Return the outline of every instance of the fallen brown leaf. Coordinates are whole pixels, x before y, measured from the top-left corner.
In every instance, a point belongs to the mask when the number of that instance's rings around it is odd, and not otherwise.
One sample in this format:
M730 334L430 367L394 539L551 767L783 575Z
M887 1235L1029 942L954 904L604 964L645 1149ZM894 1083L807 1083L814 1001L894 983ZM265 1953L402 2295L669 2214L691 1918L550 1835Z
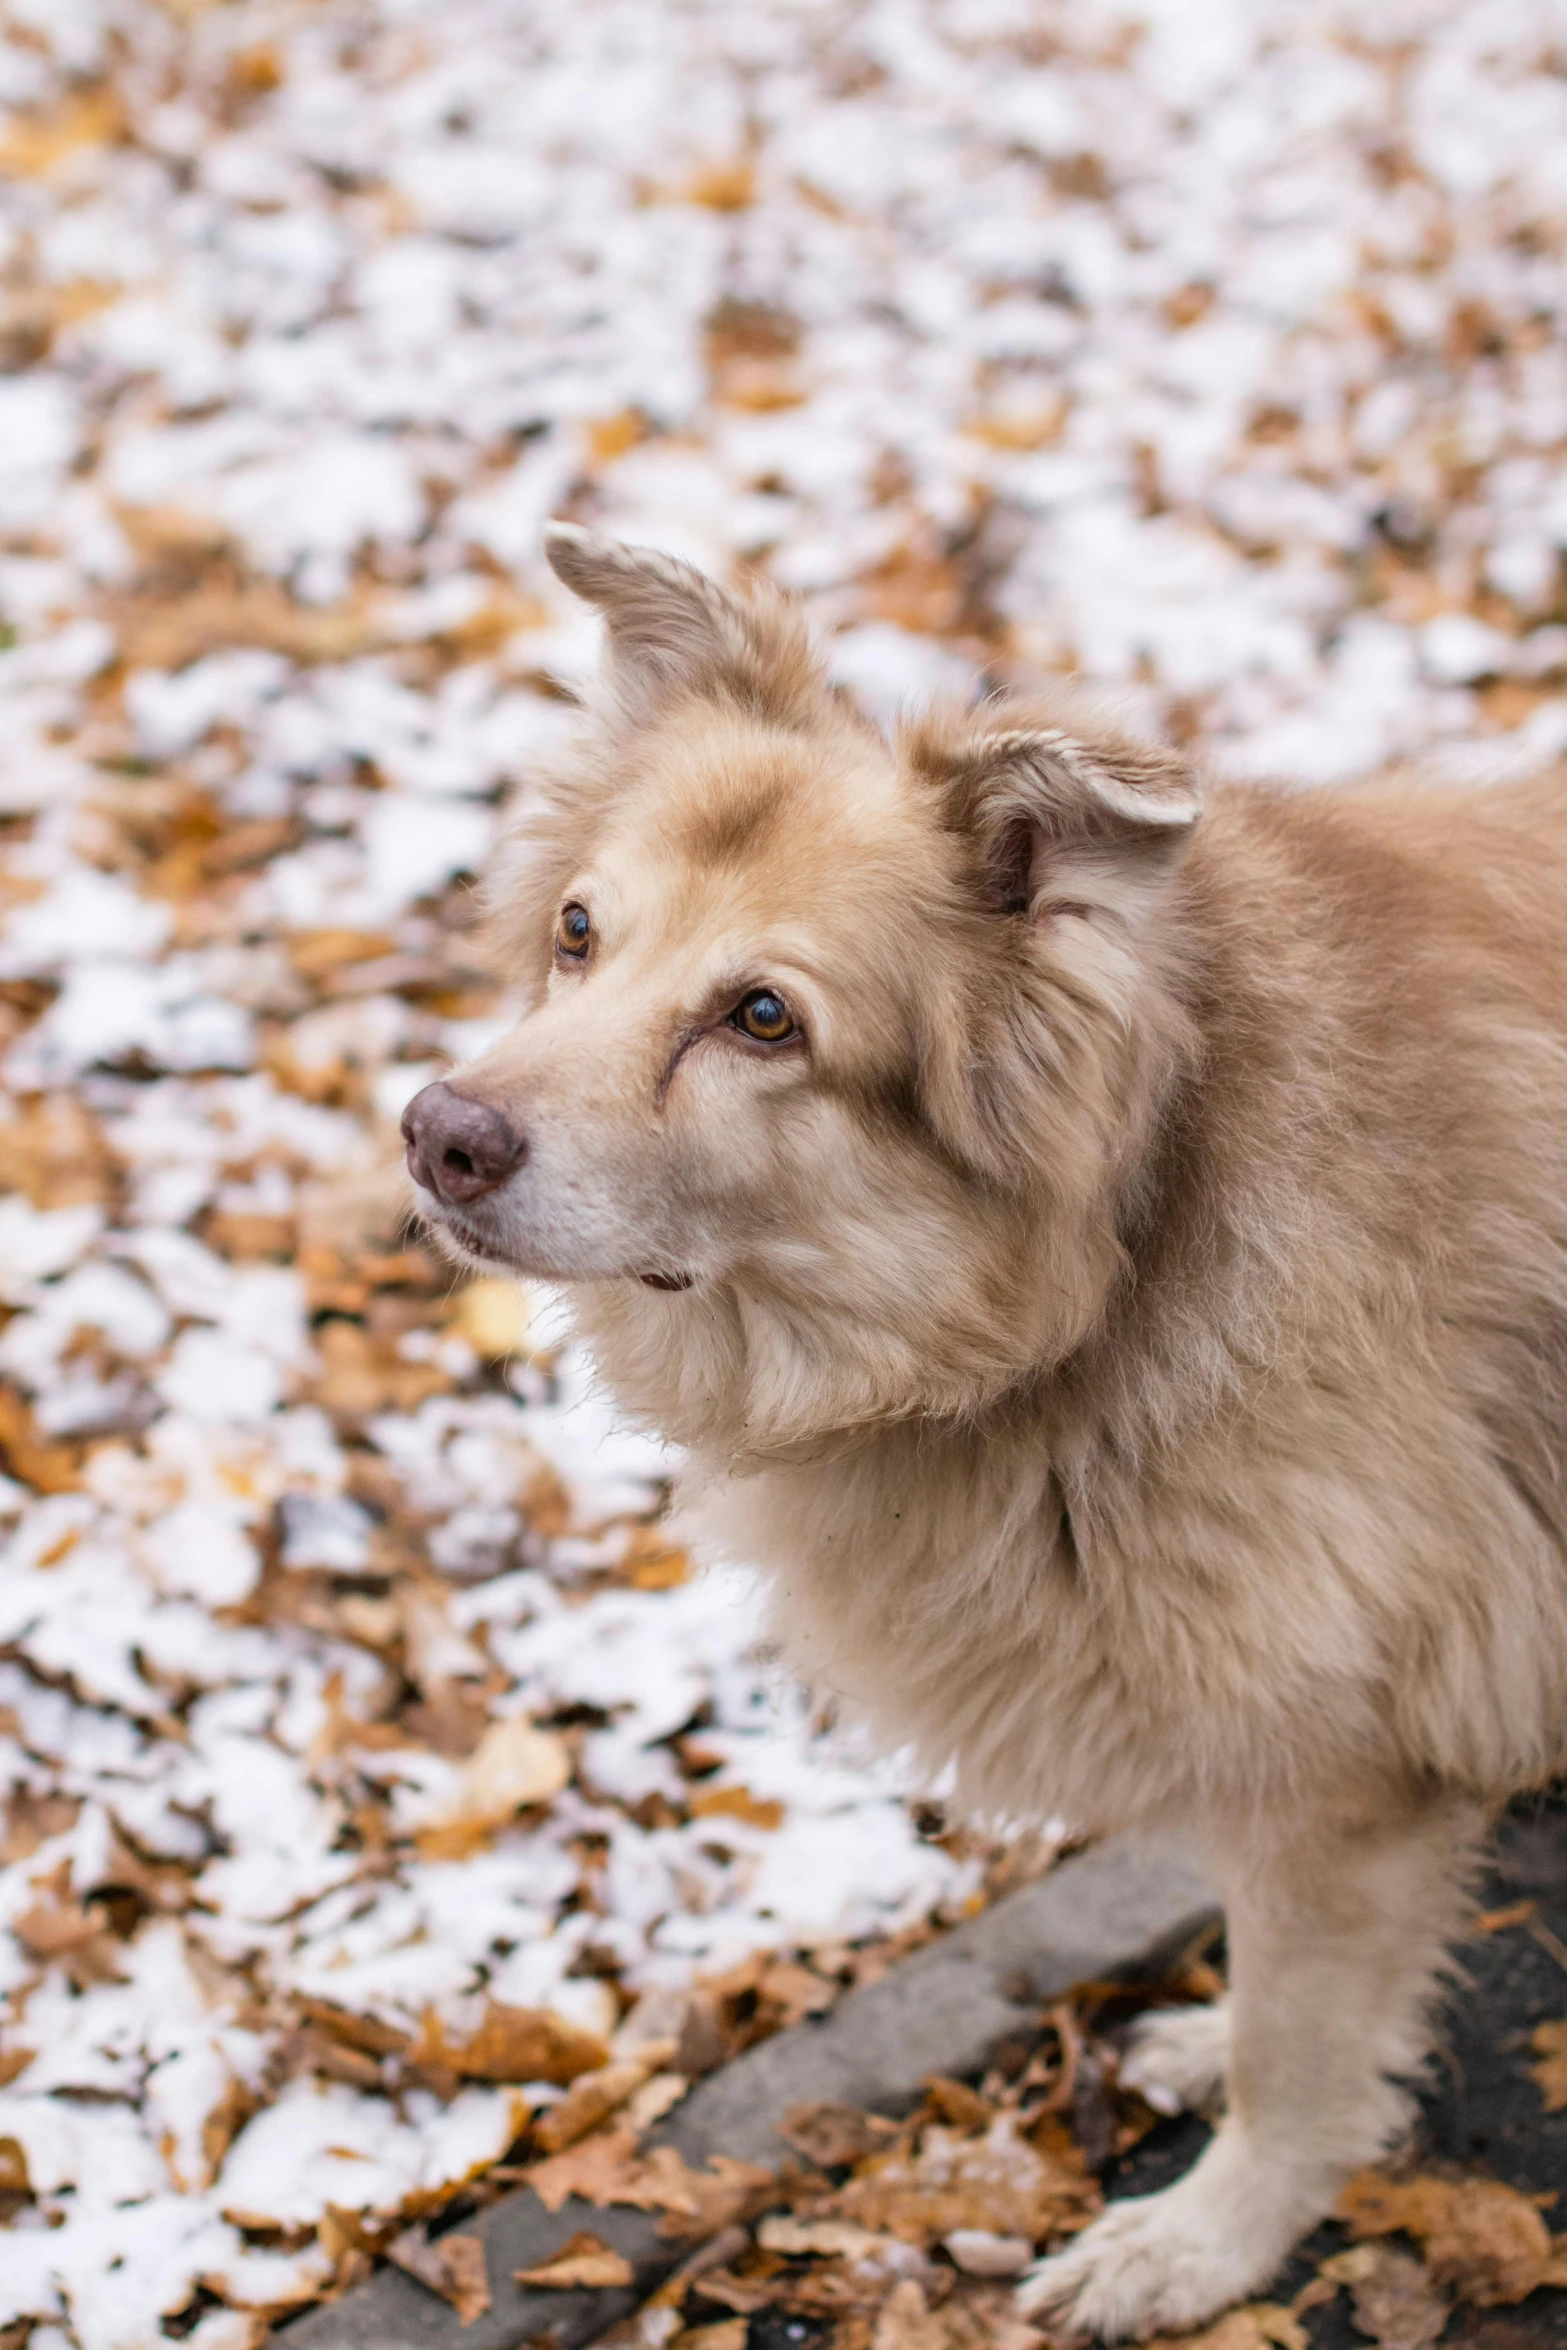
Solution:
M739 2316L685 2331L681 2334L681 2350L745 2350L748 2331L747 2321Z
M492 2001L477 2032L464 2042L449 2041L433 2011L428 2012L409 2054L410 2063L444 2069L461 2077L501 2083L536 2080L567 2084L582 2073L598 2069L608 2060L605 2042L570 2025L549 2011L509 2007Z
M719 2154L711 2157L702 2172L691 2169L671 2146L655 2147L646 2161L648 2207L667 2213L660 2232L672 2235L713 2234L735 2222L751 2218L777 2190L772 2170Z
M328 1321L316 1336L324 1368L314 1387L314 1400L331 1413L355 1420L387 1408L411 1412L426 1398L450 1390L453 1377L434 1363L403 1359L388 1342L379 1343L356 1323L340 1319Z
M858 2259L886 2244L885 2238L855 2223L837 2219L812 2219L780 2214L764 2219L757 2230L756 2241L763 2250L780 2253L789 2258L808 2256L832 2259Z
M1284 2305L1259 2302L1228 2311L1211 2326L1193 2334L1177 2337L1156 2337L1149 2350L1268 2350L1309 2350L1309 2338L1295 2313Z
M790 2107L778 2132L784 2142L819 2168L830 2169L852 2164L877 2151L884 2150L897 2133L897 2124L887 2118L845 2105L823 2102Z
M788 2287L788 2274L780 2261L772 2271L751 2270L744 2278L725 2267L703 2270L700 2282L700 2292L703 2299L745 2315L775 2305Z
M689 1808L693 1817L733 1817L763 1829L775 1829L781 1825L784 1815L784 1806L775 1800L755 1798L743 1785L699 1789L690 1799ZM803 1973L807 1970L796 1968L794 1972Z
M690 2080L681 2072L655 2071L628 2101L626 2111L633 2126L639 2133L650 2129L686 2096L691 2086Z
M121 1946L109 1929L108 1913L100 1904L66 1901L38 1904L12 1921L11 1931L33 1957L45 1962L59 1961L78 1990L87 1985L113 1982L121 1979Z
M940 2126L927 2129L918 2155L896 2152L874 2161L819 2208L926 2247L959 2229L982 2229L1003 2236L1025 2236L1034 2242L1052 2234L1081 2228L1101 2205L1098 2183L1062 2154L1043 2152L1019 2134L1013 2116L1003 2114L977 2139Z
M1487 1934L1505 1931L1526 1923L1535 1915L1537 1904L1533 1899L1524 1899L1503 1908L1478 1914L1472 1922L1472 1930Z
M18 1480L45 1495L77 1490L82 1480L77 1452L68 1445L51 1441L40 1434L27 1403L12 1388L0 1386L0 1466L8 1465ZM40 1564L54 1563L46 1557Z
M1529 2069L1541 2090L1547 2113L1567 2109L1567 2018L1541 2023L1532 2034L1532 2045L1539 2060Z
M811 1968L792 1961L779 1960L769 1965L758 1980L757 1992L769 2011L769 2020L779 2028L789 2028L810 2016L824 2013L836 2002L842 1987L838 1982L828 1980Z
M629 2262L589 2231L578 2231L546 2261L531 2268L513 2271L515 2282L552 2289L622 2286L631 2283L634 2275Z
M102 1131L89 1111L67 1094L32 1097L0 1125L0 1190L22 1190L36 1208L106 1202L113 1187L113 1169Z
M525 1716L511 1716L492 1722L467 1761L453 1799L418 1832L417 1843L427 1858L463 1857L473 1843L529 1805L547 1801L568 1783L572 1767L570 1750L557 1734L536 1728Z
M647 2066L633 2062L608 2065L577 2077L565 2099L542 2114L534 2125L534 2136L549 2155L559 2153L584 2137L627 2100L647 2076Z
M927 2098L942 2120L968 2133L986 2130L994 2117L991 2106L972 2088L963 2082L940 2075L931 2075L924 2082Z
M421 2228L414 2228L393 2240L386 2248L388 2257L399 2267L445 2299L455 2309L462 2327L470 2324L489 2310L491 2301L483 2244L476 2235L451 2234L429 2241Z
M1382 2242L1358 2244L1322 2263L1318 2274L1331 2284L1349 2287L1356 2326L1384 2350L1428 2350L1438 2340L1450 2313L1450 2302L1436 2288L1424 2263L1395 2246Z
M754 2214L776 2189L772 2171L717 2155L703 2172L692 2169L672 2146L656 2147L644 2159L636 2156L634 2131L623 2126L581 2142L528 2169L527 2182L551 2211L559 2210L569 2195L604 2204L624 2204L667 2214L662 2232L674 2235L713 2235Z
M872 2350L946 2350L947 2334L939 2316L930 2310L921 2286L915 2279L905 2278L894 2287L880 2313L872 2340Z
M1337 2214L1358 2238L1373 2237L1401 2231L1421 2242L1433 2280L1475 2306L1490 2307L1519 2302L1544 2282L1553 2263L1553 2245L1540 2211L1527 2197L1497 2181L1476 2178L1454 2182L1428 2177L1394 2183L1375 2171L1363 2171L1351 2180L1338 2201Z
M635 2132L627 2126L595 2134L528 2168L525 2180L551 2213L558 2212L568 2197L574 2195L592 2204L645 2203L642 2183L643 2167L637 2157Z

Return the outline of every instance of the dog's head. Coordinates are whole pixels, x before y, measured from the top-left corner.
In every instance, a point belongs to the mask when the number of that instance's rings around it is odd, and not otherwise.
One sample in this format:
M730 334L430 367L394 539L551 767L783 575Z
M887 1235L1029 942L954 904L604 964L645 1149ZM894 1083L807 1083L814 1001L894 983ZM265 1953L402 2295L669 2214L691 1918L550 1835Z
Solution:
M853 714L827 684L795 609L767 588L732 596L683 563L556 525L547 540L552 565L607 621L604 675L579 748L534 794L489 885L497 944L530 1009L505 1042L413 1101L404 1124L422 1211L456 1255L574 1286L582 1319L623 1399L676 1437L729 1459L782 1455L829 1432L908 1414L962 1412L1071 1350L1094 1321L1118 1266L1117 1214L1184 1034L1170 981L1172 888L1198 809L1192 777L1176 757L1036 703L927 714L890 743Z

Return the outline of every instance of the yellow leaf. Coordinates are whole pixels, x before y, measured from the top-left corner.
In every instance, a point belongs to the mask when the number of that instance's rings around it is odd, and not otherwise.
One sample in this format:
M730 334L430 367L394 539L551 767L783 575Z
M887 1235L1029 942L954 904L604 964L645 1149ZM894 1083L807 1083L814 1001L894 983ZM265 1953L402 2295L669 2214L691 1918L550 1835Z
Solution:
M1057 400L1044 406L1025 410L1003 410L975 416L963 428L970 436L999 451L1010 453L1029 453L1048 447L1059 438L1067 417L1068 403Z
M512 2272L516 2282L553 2289L621 2286L631 2283L634 2275L629 2262L589 2231L578 2231L548 2260L533 2267Z
M627 408L607 417L590 422L587 427L587 437L590 456L599 463L610 462L638 446L647 435L647 426L641 414L635 409Z
M483 1277L468 1283L456 1298L451 1327L471 1344L482 1359L500 1361L525 1347L532 1316L530 1293L518 1282L502 1277Z
M1532 2044L1539 2060L1530 2069L1542 2093L1547 2111L1554 2112L1567 2109L1567 2018L1540 2024L1533 2033Z
M784 1805L777 1800L756 1798L742 1785L700 1789L691 1797L689 1808L693 1817L732 1817L764 1830L772 1830L781 1826L784 1816Z
M681 191L687 201L715 211L731 212L747 209L755 199L755 172L750 160L742 157L729 162L717 162L699 168L691 176Z
M104 145L119 137L124 127L123 107L117 93L103 84L77 93L48 113L16 115L0 138L0 172L22 177L46 176L79 148Z

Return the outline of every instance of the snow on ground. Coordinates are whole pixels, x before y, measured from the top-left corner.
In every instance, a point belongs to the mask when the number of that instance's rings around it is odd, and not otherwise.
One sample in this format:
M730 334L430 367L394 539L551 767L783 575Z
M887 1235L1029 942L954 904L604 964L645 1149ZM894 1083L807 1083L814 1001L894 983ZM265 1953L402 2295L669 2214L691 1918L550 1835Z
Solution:
M731 2039L825 1998L871 1948L977 1898L991 1858L844 1761L752 1656L744 1580L696 1581L657 1520L659 1457L615 1426L536 1301L482 1282L459 1294L400 1230L385 1168L403 1101L504 1016L472 941L469 889L509 789L562 730L593 631L539 562L540 520L567 511L728 570L758 565L806 594L844 682L876 710L1013 660L1115 680L1227 767L1326 781L1417 750L1478 783L1567 746L1567 345L1560 314L1567 199L1567 57L1552 0L747 0L7 0L0 7L0 1046L0 1443L10 1544L0 1585L0 1996L0 2339L44 2350L140 2350L168 2321L202 2350L237 2350L452 2182L488 2173L569 2078L672 2016ZM722 1976L705 2010L669 1998Z

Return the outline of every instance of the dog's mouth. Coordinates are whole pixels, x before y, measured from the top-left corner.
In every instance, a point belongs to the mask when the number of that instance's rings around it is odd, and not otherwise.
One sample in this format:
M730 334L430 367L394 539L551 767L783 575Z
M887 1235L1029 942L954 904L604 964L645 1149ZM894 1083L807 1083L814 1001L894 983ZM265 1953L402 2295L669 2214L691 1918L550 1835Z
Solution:
M450 1209L443 1206L438 1214L425 1211L423 1221L430 1235L450 1253L464 1260L500 1270L510 1270L506 1260L489 1237L476 1230L451 1213Z
M471 1264L516 1274L521 1269L498 1247L493 1237L476 1228L444 1202L436 1213L426 1211L425 1223L436 1239L452 1254ZM628 1273L627 1277L654 1291L679 1294L693 1288L695 1276L687 1271L652 1270Z

